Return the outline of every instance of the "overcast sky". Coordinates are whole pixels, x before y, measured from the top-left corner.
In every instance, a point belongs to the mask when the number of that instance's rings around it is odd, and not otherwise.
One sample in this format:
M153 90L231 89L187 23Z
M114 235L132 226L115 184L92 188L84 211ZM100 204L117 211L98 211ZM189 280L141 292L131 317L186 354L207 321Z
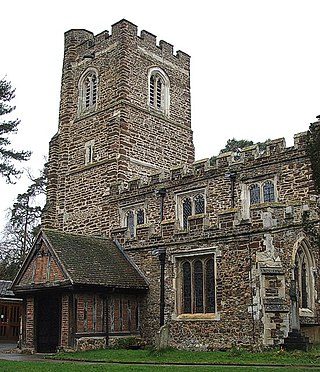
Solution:
M124 18L137 25L139 32L144 29L156 35L158 41L164 40L174 45L175 51L181 50L191 55L192 124L197 159L208 157L218 153L230 137L250 139L256 142L271 138L285 137L288 146L293 145L293 135L306 130L320 112L320 29L319 25L320 1L270 0L213 0L183 1L163 0L159 2L140 0L133 1L79 0L52 1L30 0L1 0L1 45L0 78L6 77L16 89L15 114L21 119L20 132L11 139L16 149L30 149L33 153L31 161L22 165L29 168L36 174L43 164L48 152L48 142L57 130L61 72L63 53L64 32L73 28L87 29L95 34L111 29L111 25ZM4 180L0 178L0 227L4 220L4 210L11 205L17 193L25 191L27 183L22 179L14 186L7 186Z

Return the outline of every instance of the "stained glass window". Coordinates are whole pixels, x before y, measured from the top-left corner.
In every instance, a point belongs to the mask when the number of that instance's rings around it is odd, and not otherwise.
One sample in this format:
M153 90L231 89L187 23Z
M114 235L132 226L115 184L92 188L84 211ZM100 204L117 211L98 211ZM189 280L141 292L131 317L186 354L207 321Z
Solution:
M305 262L302 263L301 272L301 299L303 309L308 307L308 303L307 284L307 273L306 266Z
M256 204L260 203L260 188L258 184L254 184L250 186L250 204Z
M203 303L203 266L202 261L198 260L194 263L194 274L195 302L195 312L198 313L202 313L204 312Z
M264 202L273 202L275 201L274 186L273 182L269 181L266 181L263 185L263 190Z
M196 195L194 199L195 205L195 214L201 214L205 213L205 202L204 195L200 194L198 195Z
M181 274L182 276L182 304L181 311L184 313L215 313L215 287L214 264L214 260L212 256L194 260L191 258L183 261Z
M214 261L213 259L209 259L206 263L206 312L211 313L215 311L215 297L214 276Z
M191 267L189 262L184 262L183 267L183 312L186 313L191 313Z
M188 217L192 215L192 205L191 200L190 198L186 198L183 202L183 228L186 229L187 229L188 223Z

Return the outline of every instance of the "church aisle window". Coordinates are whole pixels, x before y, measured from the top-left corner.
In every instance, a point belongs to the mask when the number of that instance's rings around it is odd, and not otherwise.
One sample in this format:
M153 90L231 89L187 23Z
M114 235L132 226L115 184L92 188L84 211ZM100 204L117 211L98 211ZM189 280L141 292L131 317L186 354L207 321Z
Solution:
M268 181L258 182L254 183L249 186L249 193L250 205L253 205L263 203L271 203L276 201L275 189L275 185L273 181L271 180L266 180Z
M182 258L179 262L179 277L181 284L181 293L177 295L180 296L181 307L178 312L181 314L194 314L215 313L215 286L214 263L214 257L210 255L208 256Z
M122 216L122 227L126 227L130 237L132 238L136 236L136 232L137 226L142 225L146 223L145 211L144 206L140 205L137 205L133 206L129 206L121 209L120 212L120 216Z
M176 211L179 222L180 220L180 225L183 230L187 230L189 223L189 217L204 214L205 212L205 190L195 190L197 191L187 192L182 194L178 194L176 198Z

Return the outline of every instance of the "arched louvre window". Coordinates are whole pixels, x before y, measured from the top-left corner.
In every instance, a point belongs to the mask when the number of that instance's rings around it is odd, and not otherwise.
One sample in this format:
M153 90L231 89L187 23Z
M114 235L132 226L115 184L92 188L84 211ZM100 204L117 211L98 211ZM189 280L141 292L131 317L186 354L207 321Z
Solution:
M181 289L181 305L180 313L193 313L197 314L208 313L215 313L215 287L214 264L214 258L211 256L200 257L196 259L192 258L183 259L181 263L181 278L182 284Z
M185 198L183 202L183 228L186 229L188 225L188 217L192 215L192 207L191 198Z
M154 68L149 71L149 105L158 111L168 114L169 112L169 80L166 74L159 68Z
M266 181L263 185L263 192L264 202L274 202L275 200L274 185L272 181Z
M98 81L97 72L94 70L88 70L83 76L80 80L79 88L80 90L80 108L79 106L80 112L96 108L97 98Z
M258 184L254 184L250 186L250 203L251 205L260 203L260 186Z

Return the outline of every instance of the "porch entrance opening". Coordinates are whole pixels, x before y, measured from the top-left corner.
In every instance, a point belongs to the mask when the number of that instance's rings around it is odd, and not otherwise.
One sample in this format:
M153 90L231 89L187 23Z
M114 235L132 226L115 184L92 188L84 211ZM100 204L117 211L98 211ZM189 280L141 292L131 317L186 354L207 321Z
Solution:
M36 305L36 338L37 344L36 346L37 352L56 352L59 344L60 326L61 301L60 296L48 293L41 295L37 298Z

